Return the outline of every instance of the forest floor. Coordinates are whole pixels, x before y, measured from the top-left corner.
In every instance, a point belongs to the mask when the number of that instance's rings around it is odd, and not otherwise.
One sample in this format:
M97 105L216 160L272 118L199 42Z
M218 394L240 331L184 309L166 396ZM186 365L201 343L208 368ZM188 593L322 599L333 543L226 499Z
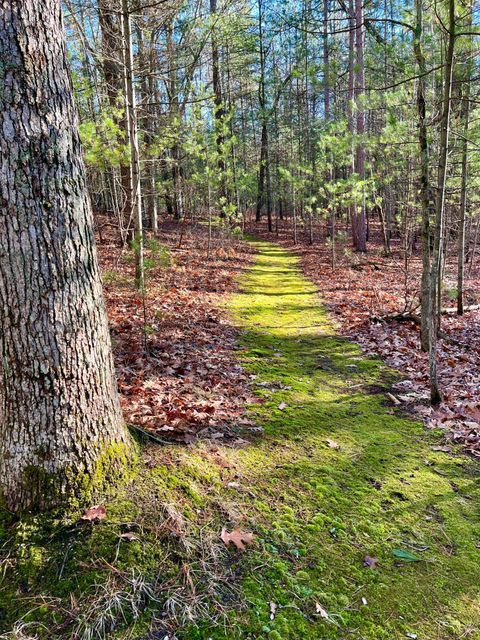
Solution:
M146 250L146 282L145 301L132 285L134 281L134 266L130 250L120 250L118 234L104 231L99 251L117 375L123 411L126 419L131 426L147 430L159 439L187 443L199 436L217 435L234 440L236 427L245 421L245 406L254 399L249 389L250 379L233 354L237 346L237 331L232 327L223 307L227 297L237 290L239 276L248 266L252 258L252 251L246 243L231 238L219 231L214 232L211 255L207 258L208 233L205 225L192 226L165 222L157 240L148 239Z
M256 240L250 245L258 252L252 265L241 265L240 288L219 316L230 319L242 330L237 356L246 395L255 392L256 399L234 437L224 438L213 432L186 445L142 443L142 461L129 486L117 489L105 499L106 517L99 522L83 521L69 514L24 518L19 522L5 522L3 534L2 627L7 628L18 618L17 633L0 637L90 640L96 638L206 640L318 640L480 639L480 586L477 574L480 555L480 472L477 461L453 447L445 452L440 429L426 429L389 400L387 393L396 377L379 359L365 356L357 345L338 335L325 309L319 304L317 287L300 272L300 259L276 245Z

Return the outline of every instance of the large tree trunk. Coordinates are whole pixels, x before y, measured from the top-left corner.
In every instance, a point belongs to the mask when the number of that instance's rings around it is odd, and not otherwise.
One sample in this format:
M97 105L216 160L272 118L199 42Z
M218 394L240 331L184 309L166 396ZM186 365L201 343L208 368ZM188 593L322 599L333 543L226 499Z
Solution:
M463 130L461 172L461 188L460 207L458 229L458 254L457 258L458 262L457 289L457 311L458 315L463 315L464 311L464 287L465 265L465 244L466 226L468 167L468 148L470 105L470 89L472 70L472 65L469 58L464 74L465 86L460 83L461 101L461 118L463 122ZM467 21L467 28L471 31L472 15L472 6L470 6ZM469 38L468 49L468 53L471 54L472 44L471 38Z
M71 83L68 74L59 0L3 0L0 15L0 59L4 60L0 112L2 171L0 177L1 214L0 219L0 346L1 352L0 405L0 485L9 509L46 508L67 499L88 500L90 493L123 468L131 446L122 419L115 381L108 329L93 236L92 217L88 198Z
M175 220L182 220L184 216L183 193L183 186L181 166L180 131L181 133L180 122L181 118L177 82L177 64L175 60L176 53L174 41L174 25L173 17L166 27L166 49L168 65L167 74L167 91L169 103L169 115L171 119L174 136L174 141L170 150L170 155L172 170L172 193L166 196L167 209L171 206Z
M354 129L354 119L353 106L355 79L354 75L355 71L355 23L354 0L349 0L348 9L349 52L348 79L347 119L347 127L352 140L351 159L350 165L347 171L351 179L355 171L354 148L353 142L355 130ZM355 246L356 222L356 217L355 204L351 201L348 211L352 233L352 241Z
M464 136L462 141L461 180L461 190L460 207L458 229L458 254L457 258L458 262L457 289L457 311L458 315L463 315L464 311L464 285L465 263L465 245L466 223L467 199L468 159L468 139L469 117L469 108L470 78L468 78L462 99L462 112Z
M259 19L258 17L259 33L260 84L259 87L259 101L261 113L262 130L261 143L261 149L259 175L256 220L260 222L263 205L266 204L267 212L268 228L269 232L273 232L272 217L272 202L269 147L268 124L266 97L265 58L265 52L263 34L263 12L264 10L262 0L258 0L258 5Z

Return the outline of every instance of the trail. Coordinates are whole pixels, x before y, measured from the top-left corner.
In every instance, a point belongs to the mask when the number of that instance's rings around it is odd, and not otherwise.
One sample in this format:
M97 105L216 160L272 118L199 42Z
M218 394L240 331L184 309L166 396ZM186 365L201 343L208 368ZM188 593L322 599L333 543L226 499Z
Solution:
M479 466L473 459L441 451L441 434L429 431L388 403L385 393L395 376L377 360L363 356L357 346L338 337L319 300L315 285L301 274L297 258L277 246L263 242L253 242L259 255L231 304L232 313L245 329L243 363L253 374L262 403L252 411L266 433L238 456L239 475L256 497L241 510L256 526L258 545L247 566L244 588L248 612L241 615L243 633L259 638L352 638L375 639L416 638L420 639L480 638L479 578L480 542ZM269 606L272 601L277 606L273 620Z

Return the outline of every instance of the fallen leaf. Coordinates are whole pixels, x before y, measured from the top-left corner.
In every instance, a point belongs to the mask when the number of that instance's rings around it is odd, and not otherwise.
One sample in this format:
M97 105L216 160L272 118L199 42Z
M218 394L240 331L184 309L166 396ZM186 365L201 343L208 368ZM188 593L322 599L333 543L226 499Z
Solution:
M234 543L238 550L243 551L246 549L246 545L252 544L253 540L253 533L249 532L244 532L239 529L238 528L229 533L225 528L223 528L220 537L227 547L229 546L230 542Z
M414 555L408 551L401 549L395 549L392 551L392 555L399 559L400 559L406 562L420 562L421 560L422 559Z
M130 542L138 539L136 535L132 532L125 532L120 535L121 538L125 540Z
M320 615L321 618L328 620L329 618L328 612L318 603L316 603L316 613Z
M327 442L328 447L335 449L339 449L340 447L340 445L335 441L330 439L326 439L326 444Z
M101 505L96 505L98 506L93 506L86 510L82 516L81 519L85 521L96 522L100 522L106 518L106 510L105 506Z
M377 568L378 563L378 559L374 557L368 555L364 557L363 561L363 565L366 567L373 568Z

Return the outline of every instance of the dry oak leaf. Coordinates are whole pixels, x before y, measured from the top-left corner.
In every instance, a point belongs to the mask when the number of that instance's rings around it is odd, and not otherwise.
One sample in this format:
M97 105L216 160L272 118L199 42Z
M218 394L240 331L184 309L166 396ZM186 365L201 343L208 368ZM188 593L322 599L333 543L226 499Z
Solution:
M105 506L101 505L97 505L91 507L85 511L81 518L81 519L85 521L96 522L100 522L106 518L106 510Z
M253 540L253 533L249 532L244 532L239 529L234 529L230 534L225 527L222 530L220 537L227 547L229 546L230 542L234 543L238 550L243 551L246 549L246 545L252 544Z

